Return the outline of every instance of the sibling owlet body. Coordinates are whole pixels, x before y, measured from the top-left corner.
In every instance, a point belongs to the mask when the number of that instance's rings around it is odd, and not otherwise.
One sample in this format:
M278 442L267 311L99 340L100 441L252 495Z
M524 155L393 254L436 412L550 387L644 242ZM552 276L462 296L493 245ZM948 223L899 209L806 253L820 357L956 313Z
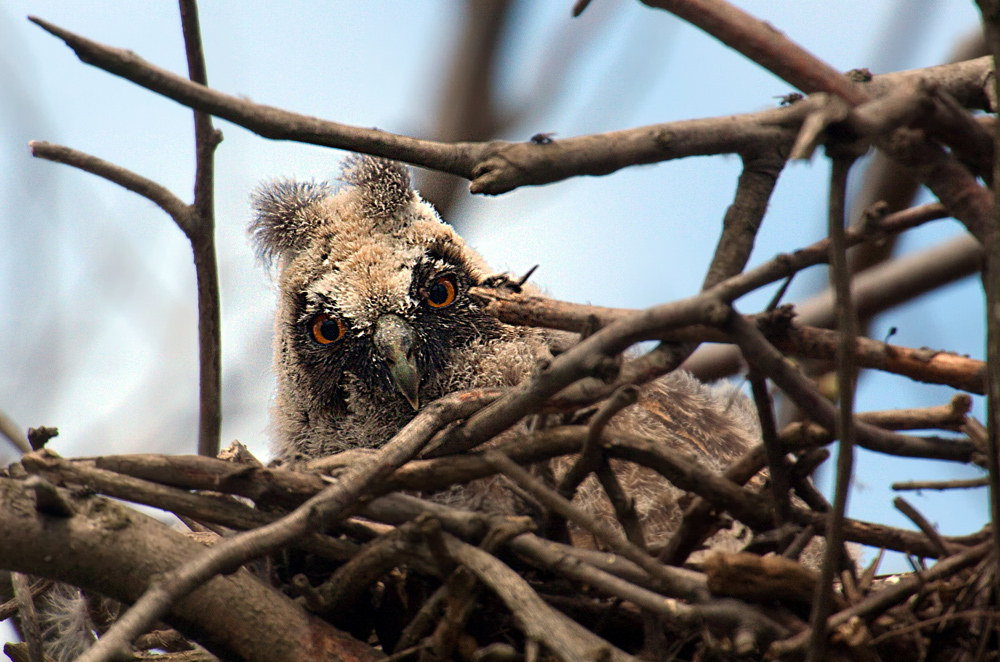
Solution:
M360 447L377 448L389 440L424 404L450 392L477 387L514 385L527 377L540 358L549 356L545 333L535 329L507 325L486 313L467 293L492 275L480 256L463 241L410 186L408 170L399 163L368 157L354 157L346 162L339 190L324 184L281 181L263 186L254 197L256 216L250 228L263 258L279 260L280 299L275 328L275 369L279 384L272 416L276 456L290 463ZM645 387L638 403L615 418L613 424L664 439L664 443L690 451L715 468L756 441L755 419L744 399L704 385L684 374L674 374ZM670 529L679 517L675 491L665 481L648 473L628 471L640 513Z

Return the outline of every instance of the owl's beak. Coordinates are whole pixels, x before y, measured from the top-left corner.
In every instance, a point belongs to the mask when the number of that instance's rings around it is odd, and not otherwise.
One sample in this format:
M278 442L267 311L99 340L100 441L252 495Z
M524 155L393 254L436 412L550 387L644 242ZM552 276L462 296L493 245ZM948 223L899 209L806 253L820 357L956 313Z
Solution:
M416 341L414 332L411 326L401 318L393 314L385 314L378 319L375 326L374 341L376 350L387 365L393 384L415 411L419 409L419 389L421 376L416 364Z

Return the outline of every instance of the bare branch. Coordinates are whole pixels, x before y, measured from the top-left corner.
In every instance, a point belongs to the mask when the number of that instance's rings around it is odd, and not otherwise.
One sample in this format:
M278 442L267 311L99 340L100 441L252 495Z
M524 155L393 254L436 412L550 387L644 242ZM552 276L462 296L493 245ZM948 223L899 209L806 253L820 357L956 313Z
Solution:
M770 345L758 330L740 316L734 315L730 321L730 331L750 364L765 374L814 420L828 429L836 429L837 411L796 368L790 366L780 353ZM925 437L909 437L890 432L859 422L856 427L857 443L870 450L905 456L909 455L966 462L974 461L979 451L970 440L948 440Z
M217 259L214 242L214 151L223 138L221 132L213 128L211 116L197 109L194 114L196 153L195 192L191 210L194 233L191 238L197 277L199 320L200 401L198 450L201 455L213 457L219 453L222 415L221 388L221 321ZM180 11L190 78L192 82L207 87L208 82L196 0L180 0Z
M764 216L770 197L788 155L780 148L773 151L765 151L744 155L744 168L739 178L734 203L727 209L723 222L723 231L703 284L704 290L742 272L750 256L756 235Z
M889 309L942 286L978 272L982 268L983 252L980 243L970 236L960 236L936 247L916 252L879 265L857 275L852 281L852 298L860 316L870 316ZM741 368L738 353L727 347L706 347L695 353L682 367L702 379L713 380L736 372ZM796 306L799 323L827 327L833 325L833 295L828 291Z
M6 544L0 546L0 567L57 579L129 603L139 598L143 590L161 574L204 554L206 548L146 516L107 499L66 495L78 514L53 527L50 518L35 511L33 494L19 481L0 478L0 527ZM287 598L263 584L243 569L226 577L213 579L176 605L164 617L177 628L198 638L207 648L222 657L277 661L336 659L353 662L378 659L375 650L309 615ZM64 564L52 563L53 550L72 549L80 562Z
M42 141L30 141L29 146L34 157L69 165L106 179L146 198L158 206L171 217L180 229L190 238L194 230L189 207L183 201L161 185L126 169L90 155L71 148Z
M929 521L911 504L901 497L896 497L893 501L894 506L911 520L928 538L938 551L937 559L942 559L948 556L950 550L941 536Z
M189 206L163 186L126 169L85 153L70 148L41 141L33 141L29 144L35 157L70 165L113 182L154 202L169 215L190 240L194 254L198 287L200 382L199 451L213 457L218 451L221 420L221 338L217 268L215 255L213 222L211 216L205 221L199 205ZM201 189L211 188L211 168L201 167ZM199 162L212 157L209 153L208 157L200 156ZM212 205L210 196L207 204Z
M695 25L806 93L825 92L839 96L852 105L858 105L869 98L862 88L791 41L775 28L720 0L642 0L649 6L664 9Z
M633 562L662 583L664 591L671 595L680 595L696 601L702 600L707 596L686 594L687 586L676 581L674 573L651 557L643 550L627 540L619 533L606 524L589 515L545 486L500 452L490 451L484 455L484 460L548 507L555 509L564 517L592 533L611 549Z
M891 485L892 489L901 491L908 490L935 490L966 489L984 487L988 486L988 477L968 479L959 479L943 481L912 481L898 482Z
M835 293L835 304L840 340L837 350L837 371L840 403L836 427L839 444L834 500L825 533L827 542L810 615L810 625L813 631L806 657L808 662L822 662L826 645L826 621L832 609L833 580L841 568L843 548L843 525L853 472L855 433L855 421L853 416L856 373L854 358L857 329L857 319L850 292L850 277L844 235L847 180L850 168L855 159L854 154L841 154L839 148L833 156L829 201L828 225L830 240L831 286Z
M666 9L696 25L726 44L807 93L823 91L838 97L854 108L872 98L867 90L854 83L765 23L721 0L646 0L646 4ZM884 137L876 137L875 143L890 156L910 168L917 178L926 184L957 219L961 220L980 243L989 244L995 231L992 226L993 198L991 193L979 185L969 171L938 145L927 140L922 132L909 129L899 129Z
M985 394L986 363L952 353L923 348L914 349L865 338L858 338L854 350L854 358L858 366L906 376L917 381L945 384L976 394ZM548 298L509 294L483 288L474 288L473 294L485 302L488 310L506 323L574 331L584 328L588 320L597 319L602 326L635 314L637 310L608 308L563 302ZM791 316L798 311L788 306L772 313L748 317L777 348L794 357L834 360L840 336L837 332L793 323ZM731 339L721 330L702 325L691 325L663 335L659 339L686 342L727 342ZM699 369L703 364L695 360L692 365Z
M134 53L101 45L35 17L29 19L67 43L84 61L190 107L224 118L267 138L291 140L383 156L471 179L472 193L499 194L527 185L541 185L580 175L605 175L627 166L664 161L685 156L742 152L790 144L796 133L793 127L804 119L813 104L807 100L788 107L747 115L672 123L553 141L547 144L490 142L445 144L329 122L254 103L210 90L145 62ZM917 76L939 83L962 104L988 108L988 100L982 90L990 66L985 58L972 62L876 77L869 86L877 96L894 82Z
M574 662L592 657L606 659L617 662L626 662L635 659L580 626L566 616L546 605L525 580L518 574L486 552L446 535L448 550L452 557L475 574L477 578L497 594L511 611L529 639L545 644L550 651L565 662Z
M989 496L994 545L1000 550L1000 368L1000 281L1000 239L997 235L996 227L1000 217L1000 203L994 206L991 219L995 231L984 244L985 262L982 278L986 295L987 327L987 360L990 367L987 377L987 406L988 410L986 444L987 466L989 473ZM987 45L996 62L1000 56L1000 4L995 0L976 0L982 14ZM994 152L993 175L993 190L995 195L1000 195L1000 148ZM1000 573L996 573L994 579L994 589L1000 593ZM1000 139L1000 124L995 124L993 141ZM994 93L1000 93L1000 84L994 75Z
M15 572L10 575L18 608L20 625L28 648L30 662L47 662L42 647L42 633L34 603L34 598L28 576L19 572Z
M5 438L22 453L28 453L32 450L28 441L27 437L20 427L6 414L0 410L0 436Z

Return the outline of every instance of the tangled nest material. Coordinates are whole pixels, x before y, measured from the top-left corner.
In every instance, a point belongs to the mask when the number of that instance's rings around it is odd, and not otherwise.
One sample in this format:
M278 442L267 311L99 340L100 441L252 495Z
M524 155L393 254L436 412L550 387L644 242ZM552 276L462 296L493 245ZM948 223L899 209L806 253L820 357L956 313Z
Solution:
M496 398L495 392L458 393L434 403L381 452L350 452L320 460L312 473L263 466L237 441L216 459L197 456L131 455L69 460L42 448L10 467L3 479L4 517L31 518L51 535L11 543L31 546L60 543L78 548L94 570L58 571L55 576L123 601L134 601L142 590L121 581L137 565L147 581L174 570L168 549L180 538L190 556L200 548L169 527L96 495L143 504L176 514L199 541L212 545L240 530L287 526L291 509L313 522L280 542L247 542L270 555L229 576L260 585L264 594L244 596L232 619L206 623L193 601L211 606L218 577L178 604L163 619L179 630L158 624L136 641L136 648L167 650L156 659L210 659L207 648L226 655L239 652L227 638L248 636L261 626L238 615L264 601L287 602L286 595L309 611L308 633L280 620L266 625L290 638L315 639L318 619L333 625L338 659L377 659L380 650L396 659L532 660L537 659L796 659L808 649L809 617L819 575L793 560L812 536L825 530L827 504L793 465L789 473L802 501L782 527L775 527L773 490L738 488L764 466L764 447L756 448L718 477L689 457L666 451L645 439L600 430L607 417L576 415L577 424L538 428L526 438L484 451L405 461L423 447L428 457L447 440L448 421ZM939 559L932 567L889 577L876 576L878 559L862 572L848 562L838 574L828 626L831 659L997 659L995 561L987 530L961 538L944 538L927 525L923 534L847 519L845 539L906 552L916 559ZM582 512L522 465L543 466L548 458L580 452L595 435L602 440L600 462L623 457L656 469L692 494L683 526L672 539L642 547ZM535 519L461 510L416 496L494 474L516 487L539 511ZM710 532L732 523L718 514L732 512L755 532L746 552L712 554L702 563L684 568L684 560ZM816 466L815 450L832 437L814 424L794 424L780 433L782 448L797 451L801 468ZM962 395L946 407L898 412L937 427L975 429L965 416L970 402ZM597 549L563 543L566 521L592 533ZM25 594L2 607L5 618L19 609L22 628L32 619ZM616 510L625 532L638 525L625 497ZM28 591L37 603L53 582L40 579ZM12 660L27 660L27 643L5 647ZM110 546L110 558L92 558L94 544ZM122 577L94 578L118 564ZM113 623L98 616L93 624L99 634ZM256 650L255 659L280 659L272 651ZM211 629L232 628L228 635Z

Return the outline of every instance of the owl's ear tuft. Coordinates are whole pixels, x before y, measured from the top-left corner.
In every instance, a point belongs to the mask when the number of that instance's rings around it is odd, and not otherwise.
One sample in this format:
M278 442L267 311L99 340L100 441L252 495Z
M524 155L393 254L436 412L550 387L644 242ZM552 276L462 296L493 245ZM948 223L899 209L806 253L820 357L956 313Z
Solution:
M341 181L354 186L361 212L364 216L375 219L388 219L396 216L397 212L414 199L415 194L412 188L409 169L404 164L386 159L364 155L352 155L345 160L341 175Z
M310 238L325 221L318 205L334 191L327 182L301 182L290 180L278 180L262 184L251 197L255 217L248 228L259 256L267 264L276 258L289 257L306 246Z

